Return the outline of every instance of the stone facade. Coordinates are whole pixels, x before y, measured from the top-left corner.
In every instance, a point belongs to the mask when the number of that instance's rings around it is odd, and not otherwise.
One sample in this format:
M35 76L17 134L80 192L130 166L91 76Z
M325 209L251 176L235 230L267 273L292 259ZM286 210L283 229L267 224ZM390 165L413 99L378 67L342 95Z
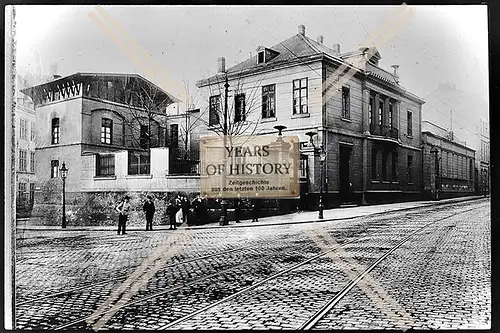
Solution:
M475 151L458 142L452 140L448 132L443 128L429 122L425 122L424 130L422 134L424 151L423 162L424 170L423 174L424 188L424 193L430 198L438 199L458 196L473 195L475 191L475 167L476 163L475 158Z
M301 143L301 163L304 168L301 173L301 202L300 207L314 208L318 200L321 170L320 161L306 133L312 130L318 134L312 139L316 148L323 146L326 152L326 160L324 166L324 187L327 207L333 207L343 202L365 202L385 200L400 200L418 197L422 191L421 107L424 101L399 86L399 77L378 67L378 61L381 57L376 48L361 48L357 51L341 54L305 36L305 29L300 30L298 34L270 48L258 47L257 52L265 52L262 57L256 56L225 70L225 60L219 61L218 74L197 82L203 101L200 105L205 122L210 125L210 114L214 108L209 101L219 95L219 120L223 118L226 76L229 85L228 108L229 135L239 135L251 132L258 134L277 134L276 125L287 126L282 135L297 135ZM244 93L247 131L236 132L231 130L237 127L235 117L237 111L235 97ZM267 88L271 86L273 91L273 115L269 116L263 106L268 100ZM201 134L214 135L222 127L216 123ZM306 103L307 112L295 112L301 103Z

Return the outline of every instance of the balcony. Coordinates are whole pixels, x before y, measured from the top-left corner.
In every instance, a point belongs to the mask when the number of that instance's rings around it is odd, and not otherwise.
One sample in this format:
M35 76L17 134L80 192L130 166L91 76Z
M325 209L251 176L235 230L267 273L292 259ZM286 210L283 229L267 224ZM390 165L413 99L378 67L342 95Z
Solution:
M392 138L396 140L399 138L398 129L391 126L385 125L374 124L370 124L370 133L373 135L377 135L389 138Z

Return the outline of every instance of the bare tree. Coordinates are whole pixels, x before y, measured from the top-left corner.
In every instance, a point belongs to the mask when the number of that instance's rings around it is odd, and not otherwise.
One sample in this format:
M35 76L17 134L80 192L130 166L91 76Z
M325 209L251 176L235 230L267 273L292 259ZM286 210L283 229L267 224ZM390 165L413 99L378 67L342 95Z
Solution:
M150 82L134 78L128 78L119 91L127 108L128 115L124 118L125 126L127 132L125 140L130 140L132 145L147 152L150 159L150 149L152 148L166 145L166 121L167 119L166 108L174 102L171 97L158 87Z

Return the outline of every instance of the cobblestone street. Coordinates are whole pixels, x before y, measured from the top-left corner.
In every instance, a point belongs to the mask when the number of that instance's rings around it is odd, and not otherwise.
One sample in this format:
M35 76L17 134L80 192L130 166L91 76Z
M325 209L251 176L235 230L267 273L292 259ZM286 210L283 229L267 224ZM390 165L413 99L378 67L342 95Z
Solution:
M465 201L451 201L437 205L394 207L383 212L374 207L363 216L343 216L339 219L321 222L276 224L280 217L258 224L243 223L237 227L180 228L176 231L158 230L151 232L130 230L128 235L116 235L115 230L45 230L29 229L18 231L16 254L16 328L23 329L355 329L488 329L491 322L490 198Z

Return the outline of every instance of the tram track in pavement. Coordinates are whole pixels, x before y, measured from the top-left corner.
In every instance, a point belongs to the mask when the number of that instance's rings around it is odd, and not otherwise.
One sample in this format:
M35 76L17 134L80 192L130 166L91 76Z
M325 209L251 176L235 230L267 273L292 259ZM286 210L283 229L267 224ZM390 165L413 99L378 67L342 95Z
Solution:
M336 250L341 247L344 247L355 242L372 237L374 235L368 235L360 237L344 242L337 247L320 253L291 267L282 270L252 285L219 300L201 309L195 311L183 317L172 321L167 325L161 328L168 328L187 320L198 314L216 306L217 305L249 292L266 283L267 282L277 278L295 270L327 254ZM140 304L142 302L148 302L184 288L195 285L201 281L206 281L210 279L224 274L239 268L253 264L257 264L275 255L274 253L249 262L244 262L236 266L221 270L215 273L207 275L186 283L181 286L168 288L155 293L138 298L120 306L120 310L131 306ZM50 328L54 329L62 329L69 328L76 325L102 316L106 311L104 312L79 318L62 325L55 325ZM235 252L239 249L234 249L226 252ZM215 256L220 255L223 253L213 255ZM200 260L200 258L191 260Z
M430 226L439 222L470 211L480 208L479 206L463 211L451 214L439 219L431 221L413 231L393 246L377 259L367 268L361 272L353 279L349 282L331 298L316 312L305 321L297 327L284 327L287 328L292 328L300 330L306 330L313 329L317 322L327 315L343 297L376 267L392 253L398 249L404 244L417 234ZM292 272L341 248L372 236L370 235L344 243L340 246L324 252L318 255L274 275L234 294L187 315L159 328L162 329L185 329L194 327L183 327L179 325L195 317L200 314L205 313L223 304L246 294L250 293L261 286L284 275ZM249 327L237 327L240 328L251 328ZM269 327L273 329L278 327Z
M262 243L261 239L257 238L252 245L242 248L231 249L222 253L216 253L195 258L171 265L167 265L161 268L156 275L163 275L162 283L158 288L164 292L157 292L138 299L142 300L157 297L163 294L178 290L215 276L223 274L228 271L241 267L247 266L254 262L265 261L270 257L275 256L282 251L279 246ZM47 307L47 301L53 300L56 304L67 303L68 299L73 299L73 302L79 302L79 298L83 295L94 294L94 298L99 298L94 302L86 302L94 305L101 299L110 294L114 287L118 285L119 281L129 277L127 275L93 284L44 296L34 300L26 301L16 304L17 319L31 315L38 316L41 321L45 321L58 322L60 318L52 320L42 317L47 314L55 317L59 314L55 311L47 311L43 309ZM214 263L198 275L201 275L198 279L194 273L194 278L183 279L181 275L176 272L184 266L191 265L195 268L198 262L208 260ZM246 260L253 256L259 257L255 260L250 262ZM174 276L176 285L170 285L172 275ZM135 299L126 304L128 305L136 303ZM81 320L76 320L75 323L89 318L86 317ZM96 290L96 287L101 287L102 290ZM71 310L65 309L64 312L71 312ZM37 315L37 306L40 311ZM231 261L237 261L236 265ZM52 324L50 328L57 326ZM216 273L210 274L211 270ZM66 313L71 317L74 315ZM107 312L103 311L100 315ZM263 256L264 252L268 254ZM228 265L229 269L225 269Z

